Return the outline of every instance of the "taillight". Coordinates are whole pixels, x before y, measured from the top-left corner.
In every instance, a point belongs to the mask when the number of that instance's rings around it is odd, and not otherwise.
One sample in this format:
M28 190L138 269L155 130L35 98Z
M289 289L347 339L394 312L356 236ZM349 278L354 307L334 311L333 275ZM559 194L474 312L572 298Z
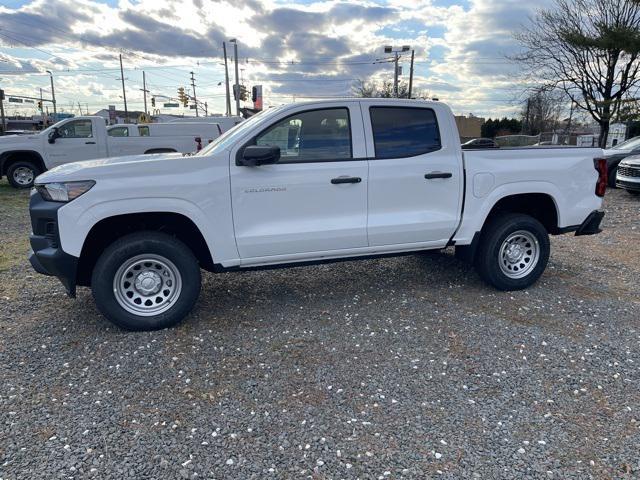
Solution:
M600 197L604 197L608 183L608 175L607 160L604 158L594 158L594 165L599 174L598 179L596 185L595 194Z
M202 148L202 142L201 137L195 137L194 139L197 145L197 151L200 151Z

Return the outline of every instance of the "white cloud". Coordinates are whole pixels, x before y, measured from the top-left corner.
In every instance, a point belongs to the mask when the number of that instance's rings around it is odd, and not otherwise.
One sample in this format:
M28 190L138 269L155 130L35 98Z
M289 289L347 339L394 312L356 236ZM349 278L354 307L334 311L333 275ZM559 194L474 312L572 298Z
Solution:
M141 72L145 68L152 93L173 96L178 85L188 87L188 71L196 71L199 96L220 112L224 107L224 87L216 84L224 78L221 64L221 42L233 37L238 38L243 75L248 85L261 81L272 95L266 102L278 103L294 96L349 94L351 79L368 77L391 78L392 64L372 62L384 56L381 46L409 44L416 49L416 87L453 104L455 110L487 115L510 113L514 108L508 104L509 90L514 82L510 67L502 56L517 48L510 32L526 21L533 8L515 0L475 0L447 6L427 0L412 2L390 0L382 5L365 1L349 2L336 0L283 6L271 0L215 0L122 0L115 6L90 0L35 0L18 9L0 7L0 36L4 46L0 46L0 75L9 68L26 72L54 70L61 98L76 99L98 109L109 103L121 104L117 54L123 50L128 90L127 96L134 109L142 105ZM44 76L22 76L20 81L2 79L3 85L16 93L33 94L48 78ZM407 75L407 58L403 58Z

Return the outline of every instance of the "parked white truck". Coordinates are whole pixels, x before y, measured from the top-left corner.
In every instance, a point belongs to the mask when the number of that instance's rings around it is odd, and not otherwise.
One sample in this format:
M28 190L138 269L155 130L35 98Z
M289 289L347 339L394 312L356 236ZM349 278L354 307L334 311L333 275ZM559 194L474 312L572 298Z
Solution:
M166 153L171 152L192 153L219 136L221 132L219 125L214 123L204 124L157 125L119 126L107 127L103 117L87 116L67 119L61 121L37 134L29 135L0 137L0 177L5 176L14 188L30 188L37 175L62 164L86 160L136 154ZM163 131L152 134L155 129ZM194 133L187 133L190 129ZM175 132L171 133L172 127Z
M378 99L344 99L292 104L270 109L245 121L195 155L179 159L171 155L140 156L82 162L55 168L38 177L31 198L32 246L31 263L37 272L58 276L72 297L78 285L91 287L99 310L118 326L135 330L165 328L183 320L197 301L201 284L201 269L215 272L351 259L455 247L458 255L474 264L483 279L500 290L522 289L534 283L545 270L550 253L549 234L572 232L579 236L597 233L604 213L600 210L607 182L606 162L600 149L552 148L462 150L451 109L439 102Z

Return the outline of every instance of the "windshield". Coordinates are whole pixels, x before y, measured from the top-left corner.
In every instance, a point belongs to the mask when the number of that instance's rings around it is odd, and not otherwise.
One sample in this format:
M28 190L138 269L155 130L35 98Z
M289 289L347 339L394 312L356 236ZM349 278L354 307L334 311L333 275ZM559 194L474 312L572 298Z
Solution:
M621 150L633 150L639 147L640 147L640 136L638 136L630 139L617 145L614 147L612 147L612 149Z
M227 148L231 144L239 137L241 136L256 123L262 119L267 118L275 114L282 107L277 107L264 110L244 121L238 124L210 143L195 155L200 156L205 156Z

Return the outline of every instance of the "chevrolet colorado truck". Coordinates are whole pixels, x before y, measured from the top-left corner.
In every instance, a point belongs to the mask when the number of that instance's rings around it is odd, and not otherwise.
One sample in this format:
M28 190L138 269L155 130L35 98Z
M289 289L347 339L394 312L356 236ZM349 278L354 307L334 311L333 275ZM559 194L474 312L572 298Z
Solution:
M90 286L98 308L109 320L126 329L147 330L172 326L182 320L195 305L201 286L201 269L216 272L287 266L417 252L454 246L458 256L471 262L484 280L499 290L523 289L533 284L544 272L550 253L549 236L571 232L577 235L597 234L604 214L601 209L607 183L607 166L600 149L542 148L462 150L452 110L440 102L390 99L342 99L290 104L266 110L235 127L193 156L157 155L94 160L63 165L38 176L29 202L32 227L30 262L36 271L59 277L70 296L75 296L77 286Z
M127 155L175 152L188 153L195 152L210 140L217 138L220 134L219 125L213 124L162 126L163 134L153 134L152 130L157 128L156 124L135 126L135 133L128 125L107 127L103 117L87 116L67 119L61 121L39 133L28 135L0 137L0 177L5 176L14 188L30 188L37 175L62 164L86 160ZM173 134L170 133L172 129L177 131Z

